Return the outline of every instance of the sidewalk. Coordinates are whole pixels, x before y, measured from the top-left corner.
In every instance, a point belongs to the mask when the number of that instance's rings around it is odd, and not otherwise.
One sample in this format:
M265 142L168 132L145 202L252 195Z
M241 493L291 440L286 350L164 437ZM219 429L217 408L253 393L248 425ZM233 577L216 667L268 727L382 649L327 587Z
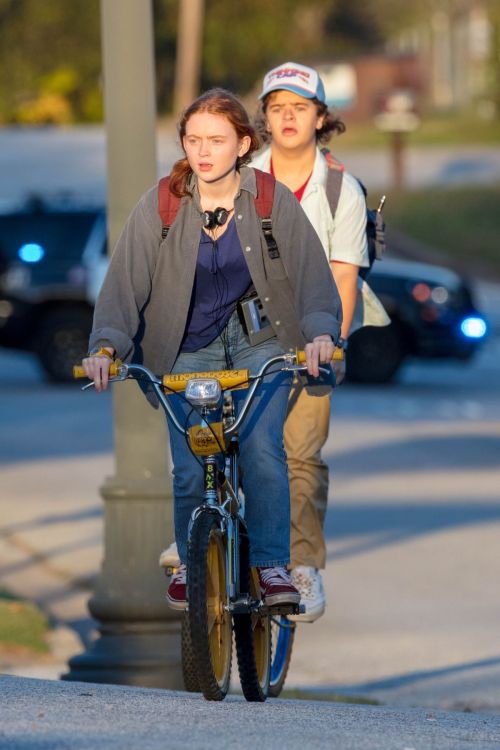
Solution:
M0 541L0 566L2 586L35 603L47 614L56 627L50 634L52 659L42 658L39 663L26 664L24 658L9 665L8 660L0 658L0 667L3 672L38 677L56 678L66 670L67 659L79 652L92 636L94 624L87 610L87 604L102 557L102 505L98 490L103 477L112 473L112 455L108 453L67 459L44 459L21 464L22 468L16 463L1 467L3 498L10 498L11 502L2 502L2 517Z
M324 577L328 600L326 614L315 625L299 627L287 685L312 691L368 697L390 705L500 712L500 651L498 635L500 616L498 542L500 531L500 423L498 286L485 286L485 299L497 313L492 340L473 364L408 364L399 385L363 388L347 387L335 395L331 435L324 455L332 467L331 506L327 517L328 567ZM0 439L0 572L2 585L36 602L58 623L52 663L11 664L11 673L54 678L66 670L66 659L81 650L94 629L86 605L102 556L102 503L97 490L105 476L113 473L110 399L43 383L22 356L0 353L0 409L6 429ZM16 384L7 379L16 371Z
M500 650L498 646L498 544L500 520L498 453L493 467L494 441L499 446L498 424L465 418L443 423L408 420L420 407L395 389L373 400L373 390L345 389L332 424L332 438L341 430L342 446L332 443L325 453L335 472L341 463L342 473L334 484L335 496L327 527L329 563L324 579L329 604L325 616L313 625L299 627L287 684L314 692L368 697L390 705L500 711ZM3 586L38 603L60 625L54 634L52 663L2 665L1 671L20 675L55 678L66 671L66 663L92 634L93 625L85 605L101 560L101 501L97 492L101 477L112 472L112 455L103 454L22 462L2 467L2 535L0 539L0 566ZM449 393L444 403L421 408L446 414L455 408ZM464 416L482 408L469 401ZM391 408L391 419L376 416ZM425 476L419 472L420 461L427 465ZM483 468L468 468L478 459Z

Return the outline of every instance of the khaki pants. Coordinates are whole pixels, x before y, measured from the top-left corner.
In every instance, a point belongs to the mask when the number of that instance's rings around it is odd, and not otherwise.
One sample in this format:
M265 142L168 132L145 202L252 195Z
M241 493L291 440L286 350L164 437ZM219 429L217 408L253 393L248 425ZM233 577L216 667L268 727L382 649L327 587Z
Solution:
M291 500L291 568L301 565L324 569L326 561L326 551L323 533L323 526L327 508L329 476L328 468L321 458L320 452L328 437L330 414L330 395L316 397L308 395L305 389L295 382L289 398L289 409L284 431L284 442L288 460Z

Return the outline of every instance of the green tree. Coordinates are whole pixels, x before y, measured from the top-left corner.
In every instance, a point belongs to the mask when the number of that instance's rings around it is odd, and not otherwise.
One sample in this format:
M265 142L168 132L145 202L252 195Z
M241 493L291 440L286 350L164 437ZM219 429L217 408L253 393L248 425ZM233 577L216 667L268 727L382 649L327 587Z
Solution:
M202 63L202 88L222 84L241 95L254 94L265 70L288 59L314 64L379 50L400 31L428 22L431 12L439 8L457 13L470 6L474 0L362 0L206 0ZM100 25L99 0L0 0L0 123L20 123L94 121L102 120ZM179 0L153 0L154 11L158 109L160 113L168 112L172 107ZM491 18L494 42L490 71L490 91L500 114L500 12L497 0L483 0Z
M47 0L42 3L37 0L0 0L0 122L69 122L77 120L99 120L102 116L102 99L100 89L101 65L99 31L99 0Z

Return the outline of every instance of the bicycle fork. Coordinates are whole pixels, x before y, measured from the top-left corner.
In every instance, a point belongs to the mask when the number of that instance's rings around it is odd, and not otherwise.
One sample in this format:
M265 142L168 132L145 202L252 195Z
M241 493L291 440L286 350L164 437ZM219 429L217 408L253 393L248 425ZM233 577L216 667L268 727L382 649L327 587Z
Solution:
M236 455L226 456L226 472L218 471L216 456L211 455L203 457L204 473L204 481L203 504L194 510L189 523L188 537L191 536L192 525L200 513L208 509L218 516L220 528L226 539L226 582L229 601L234 601L240 594L240 557L239 553L240 535L238 514L240 507L240 500L233 489L236 485L238 472Z

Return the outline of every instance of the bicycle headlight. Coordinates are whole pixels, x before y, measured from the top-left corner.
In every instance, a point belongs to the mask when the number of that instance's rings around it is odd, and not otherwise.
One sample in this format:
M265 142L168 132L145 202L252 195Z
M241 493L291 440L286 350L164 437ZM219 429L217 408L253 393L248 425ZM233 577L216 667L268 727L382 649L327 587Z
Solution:
M194 406L201 406L209 408L217 408L221 402L222 394L221 384L218 380L210 378L194 378L189 380L186 386L185 393L186 399Z

